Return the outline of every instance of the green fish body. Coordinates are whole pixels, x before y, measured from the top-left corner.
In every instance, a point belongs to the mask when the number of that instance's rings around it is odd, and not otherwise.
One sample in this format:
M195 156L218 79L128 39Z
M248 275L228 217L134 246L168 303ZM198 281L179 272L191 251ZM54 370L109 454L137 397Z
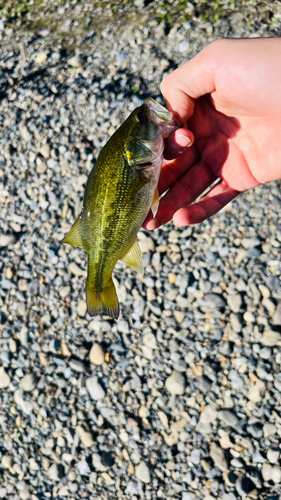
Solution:
M135 109L109 140L102 150L88 178L84 196L83 208L80 215L62 242L85 249L88 255L88 273L86 285L88 313L92 316L98 314L105 313L114 318L119 317L119 304L112 276L113 270L118 260L122 260L139 272L143 272L142 257L137 238L137 234L150 209L156 214L159 200L157 186L163 159L164 139L180 126L171 113L151 98L147 98L141 106Z

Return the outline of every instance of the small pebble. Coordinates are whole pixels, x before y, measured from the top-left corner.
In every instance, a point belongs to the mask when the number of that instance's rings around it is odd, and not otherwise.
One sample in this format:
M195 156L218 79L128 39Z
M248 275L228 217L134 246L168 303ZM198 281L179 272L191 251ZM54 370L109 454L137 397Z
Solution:
M272 347L278 344L281 340L281 335L279 332L271 330L265 330L261 338L260 339L260 343L265 346Z
M95 375L94 377L88 378L86 381L86 387L90 395L93 400L100 400L104 398L105 394L105 392L102 386L99 384L98 379Z
M8 387L9 387L10 383L11 380L9 376L6 372L4 368L5 367L0 367L0 389L4 389Z
M34 390L36 386L34 375L31 373L29 374L27 374L20 382L20 387L26 392L30 392Z
M94 444L93 438L91 433L84 430L82 426L76 426L75 431L78 435L84 447L87 448L92 447Z
M180 373L175 371L166 379L165 384L165 386L169 393L172 394L176 395L180 395L184 394L185 390L185 379L183 375Z
M212 443L210 449L210 456L212 459L216 467L217 467L222 471L224 472L225 471L228 469L228 465L226 460L224 454L223 450L214 443Z
M93 344L89 354L89 359L91 363L98 366L103 364L105 356L104 350L100 344Z
M135 472L136 478L142 482L147 484L150 483L150 471L148 467L144 461L141 461L135 468Z
M36 64L40 64L44 63L47 59L48 56L47 55L45 52L42 52L38 54L35 58L35 62Z
M79 55L75 55L68 60L68 64L74 68L80 68L84 65L84 61L82 57Z

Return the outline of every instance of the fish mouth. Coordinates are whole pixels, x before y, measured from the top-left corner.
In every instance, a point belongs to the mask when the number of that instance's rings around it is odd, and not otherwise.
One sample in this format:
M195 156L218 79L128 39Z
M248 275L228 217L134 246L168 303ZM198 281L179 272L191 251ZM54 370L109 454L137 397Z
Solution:
M160 124L159 121L168 123L172 126L176 127L177 128L181 128L182 124L174 117L172 112L169 111L163 106L159 103L150 97L145 99L144 104L146 104L148 107L150 111L150 118L155 122Z

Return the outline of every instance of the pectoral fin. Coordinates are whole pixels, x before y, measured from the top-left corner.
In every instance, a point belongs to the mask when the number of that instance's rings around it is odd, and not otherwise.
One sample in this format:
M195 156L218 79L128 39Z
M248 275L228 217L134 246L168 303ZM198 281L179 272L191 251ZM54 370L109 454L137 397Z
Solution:
M81 248L83 248L83 245L81 233L81 215L79 215L76 221L73 225L69 232L66 235L62 241L62 243L64 243Z
M151 206L152 214L153 212L153 217L155 217L157 213L159 205L159 196L158 187L156 187L154 194L153 201Z
M121 260L128 265L134 269L142 274L144 273L143 266L142 255L137 237L136 237L133 244L127 253L123 256Z

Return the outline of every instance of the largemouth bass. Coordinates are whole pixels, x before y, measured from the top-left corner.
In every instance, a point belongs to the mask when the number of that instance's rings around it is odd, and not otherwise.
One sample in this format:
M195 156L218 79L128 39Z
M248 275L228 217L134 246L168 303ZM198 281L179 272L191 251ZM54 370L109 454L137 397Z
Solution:
M85 249L88 255L88 273L86 286L88 314L92 316L103 313L117 319L119 315L119 303L112 277L112 273L117 261L121 260L139 272L143 272L142 258L137 236L137 234L151 207L154 217L157 211L159 200L157 186L163 159L164 140L181 125L169 111L151 98L147 98L140 107L136 108L126 120L112 136L102 150L89 176L85 190L82 212L62 242Z

